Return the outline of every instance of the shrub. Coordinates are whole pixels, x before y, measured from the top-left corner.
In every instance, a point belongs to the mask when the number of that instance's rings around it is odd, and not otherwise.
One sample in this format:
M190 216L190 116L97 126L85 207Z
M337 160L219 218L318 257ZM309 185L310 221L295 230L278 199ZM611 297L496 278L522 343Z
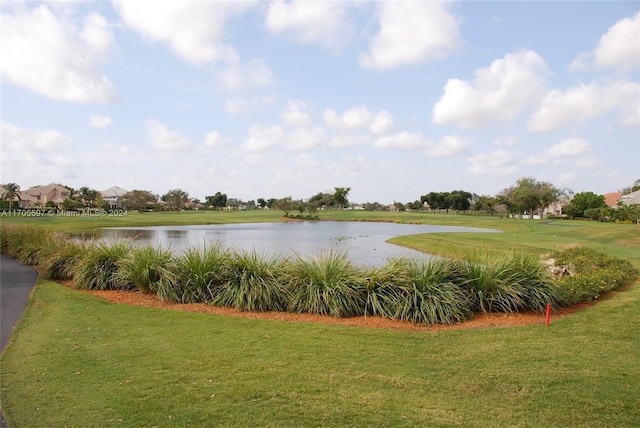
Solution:
M434 324L438 323L447 324L457 323L470 318L472 314L467 304L465 292L457 285L460 279L458 263L452 260L440 259L425 260L421 259L410 259L404 261L404 268L406 272L406 279L395 285L400 289L393 305L393 319L409 320L414 323Z
M122 284L129 284L143 292L157 294L162 300L175 301L181 301L177 287L178 280L177 265L171 248L154 247L150 245L133 248L121 258L117 262L117 271L118 281Z
M88 250L77 265L73 276L77 287L84 289L95 289L99 290L118 289L126 289L131 288L132 284L121 277L118 273L119 266L122 260L129 256L132 250L132 244L127 241L120 241L110 244L101 241L96 244L89 247Z
M322 253L318 256L311 256L307 259L297 256L291 267L291 280L290 284L292 295L290 310L297 312L301 312L339 317L346 317L363 314L366 300L365 293L364 278L365 274L354 264L349 259L347 254L331 251Z
M84 255L88 250L88 244L83 241L75 241L68 238L61 237L44 250L43 255L43 263L46 270L46 276L51 279L60 280L67 280L72 279L77 268Z
M566 304L565 296L562 288L553 277L547 267L543 264L539 258L525 255L526 254L517 254L512 255L508 263L512 272L511 279L514 287L522 289L523 309L538 312L545 312L547 304L551 304L552 308L558 308Z
M233 308L244 311L281 311L287 308L289 297L286 285L286 278L285 259L280 255L271 256L258 254L254 251L243 251L234 252L230 259L228 277L214 297L213 303L219 305Z
M607 255L585 247L577 247L552 253L551 257L555 260L555 264L565 266L569 269L570 275L559 279L559 283L564 293L567 303L571 304L598 299L602 293L613 290L637 278L639 273L627 260L611 257Z
M366 293L364 312L365 316L370 314L375 316L379 316L393 318L395 311L395 306L400 296L400 285L406 285L409 281L407 274L406 261L401 259L392 259L386 264L380 267L374 267L367 271L365 289Z
M41 258L43 249L48 247L56 238L55 233L43 228L35 226L24 226L12 227L3 225L1 238L2 240L2 252L14 258L24 264L31 265L38 265L42 262Z
M202 248L190 247L184 254L179 257L177 261L180 274L179 284L182 292L182 302L186 303L205 302L209 302L213 301L215 297L229 277L230 271L231 254L228 250L223 248L218 241L216 244Z
M525 307L525 294L523 289L517 286L517 268L512 265L512 258L507 255L493 256L479 253L468 256L467 260L460 262L460 270L463 278L461 284L466 292L470 307L472 311L481 313L504 312L517 312Z

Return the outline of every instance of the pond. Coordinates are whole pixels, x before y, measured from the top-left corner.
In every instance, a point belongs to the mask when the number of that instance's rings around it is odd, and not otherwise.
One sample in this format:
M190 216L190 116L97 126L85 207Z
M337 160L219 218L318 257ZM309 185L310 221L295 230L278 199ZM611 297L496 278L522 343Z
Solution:
M317 255L324 251L346 251L353 262L372 266L384 264L388 259L403 256L410 257L423 254L417 251L385 242L392 237L415 234L451 232L500 232L499 230L452 226L416 225L389 223L321 221L323 222L298 222L173 226L137 227L108 228L102 229L102 238L109 241L120 239L133 239L141 243L148 243L165 247L169 246L180 253L191 246L210 245L218 241L228 248L250 250L254 249L261 254L281 254L286 256L298 254L304 257L311 254Z

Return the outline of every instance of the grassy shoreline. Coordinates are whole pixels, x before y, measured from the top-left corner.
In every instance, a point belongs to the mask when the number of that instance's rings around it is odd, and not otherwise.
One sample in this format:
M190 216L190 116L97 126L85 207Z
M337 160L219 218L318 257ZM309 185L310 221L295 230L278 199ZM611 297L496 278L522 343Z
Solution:
M481 247L490 251L521 250L535 254L540 254L573 245L584 245L613 256L626 258L640 269L640 226L587 221L510 219L472 214L437 214L425 212L370 212L330 210L317 212L320 220L350 221L377 221L405 223L478 227L504 230L502 234L451 233L418 235L392 238L390 242L411 247L419 250L436 254L462 252ZM253 210L249 211L197 211L146 213L129 212L127 216L115 217L102 216L90 217L1 217L0 223L8 225L37 225L54 231L67 232L90 232L105 227L116 227L193 225L299 221L285 218L281 211Z

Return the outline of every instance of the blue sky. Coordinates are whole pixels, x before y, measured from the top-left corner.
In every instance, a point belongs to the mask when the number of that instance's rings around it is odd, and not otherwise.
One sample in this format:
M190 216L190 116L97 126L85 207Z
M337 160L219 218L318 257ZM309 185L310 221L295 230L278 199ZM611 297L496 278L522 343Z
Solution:
M57 181L73 187L142 189L161 194L178 187L201 199L218 191L242 200L276 197L306 198L335 187L351 187L351 202L409 202L429 192L461 189L493 196L525 175L573 190L606 193L631 185L640 175L640 7L637 2L280 2L139 1L53 2L2 2L0 27L1 77L1 182L16 182L23 188Z

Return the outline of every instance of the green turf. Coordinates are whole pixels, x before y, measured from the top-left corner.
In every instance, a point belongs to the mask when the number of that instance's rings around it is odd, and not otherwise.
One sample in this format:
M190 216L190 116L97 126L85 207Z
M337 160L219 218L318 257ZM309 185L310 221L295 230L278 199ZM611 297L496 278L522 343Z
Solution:
M120 426L533 426L631 427L640 425L640 325L629 320L640 319L640 287L635 287L592 308L551 323L522 327L440 332L403 332L303 323L245 319L116 305L46 281L40 281L28 310L2 360L2 407L12 427L53 426L85 427Z

